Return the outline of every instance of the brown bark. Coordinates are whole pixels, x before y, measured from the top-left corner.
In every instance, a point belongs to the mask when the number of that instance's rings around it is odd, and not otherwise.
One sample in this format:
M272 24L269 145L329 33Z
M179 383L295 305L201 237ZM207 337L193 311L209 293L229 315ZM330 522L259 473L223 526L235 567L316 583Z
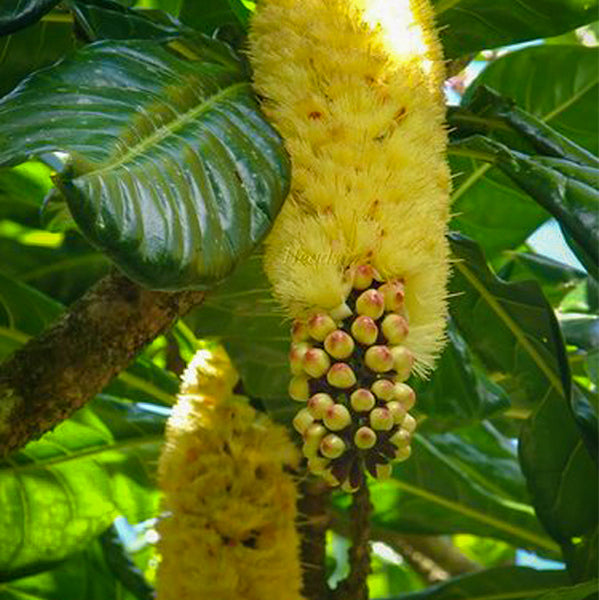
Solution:
M332 595L335 600L368 600L368 594L367 577L371 571L370 562L370 516L372 508L370 501L369 490L366 482L353 494L349 517L349 536L352 543L349 552L349 558L350 574L337 587Z
M66 418L104 388L115 375L125 368L144 346L173 324L176 319L204 299L204 292L188 291L175 293L146 290L120 274L111 274L101 280L67 311L62 317L39 336L33 339L0 366L0 455L16 449L49 430Z
M305 479L300 486L300 497L298 503L299 522L298 527L301 538L301 559L303 574L303 581L302 596L308 600L327 600L330 596L330 591L327 584L326 569L326 534L330 519L328 505L330 494L330 487L321 480Z

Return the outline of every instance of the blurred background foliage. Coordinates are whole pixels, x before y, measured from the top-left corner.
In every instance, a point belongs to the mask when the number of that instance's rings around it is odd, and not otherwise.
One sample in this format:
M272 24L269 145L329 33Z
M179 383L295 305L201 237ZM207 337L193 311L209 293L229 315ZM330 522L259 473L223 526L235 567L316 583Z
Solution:
M483 598L504 599L585 600L597 593L597 424L599 349L597 261L599 209L597 11L596 0L495 0L436 0L434 6L451 73L446 86L451 136L450 159L454 180L451 244L455 260L448 345L431 380L417 382L419 430L411 459L395 468L393 480L373 485L373 571L369 581L371 598L450 600ZM180 372L196 350L216 340L225 345L241 372L245 388L275 419L288 423L295 409L286 398L288 325L261 271L259 246L196 310L149 346L103 393L50 433L0 462L0 596L1 600L150 599L156 562L154 524L160 513L155 468L169 406L174 402ZM111 262L51 188L53 162L40 151L36 160L19 161L19 126L41 114L51 122L65 107L48 104L34 80L28 80L32 95L41 95L10 122L16 134L0 144L6 155L0 178L0 360L38 333L111 268ZM253 2L245 0L80 0L58 1L26 0L0 6L0 95L7 95L26 77L67 57L76 57L90 43L152 42L193 56L201 64L212 51L198 31L242 51ZM347 496L335 496L327 564L333 585L347 570ZM187 233L179 228L160 250L170 256ZM152 209L150 195L128 197L141 212ZM124 248L114 259L127 262L138 249ZM77 77L67 101L77 111ZM10 96L0 107L0 125L7 119ZM100 125L104 109L109 124L110 106L99 106ZM176 183L174 167L165 177Z

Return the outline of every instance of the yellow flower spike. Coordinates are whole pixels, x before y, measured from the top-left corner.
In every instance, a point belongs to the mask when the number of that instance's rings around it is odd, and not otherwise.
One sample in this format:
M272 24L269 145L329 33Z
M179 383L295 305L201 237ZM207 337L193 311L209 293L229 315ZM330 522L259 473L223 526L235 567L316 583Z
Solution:
M388 440L400 432L399 415L413 406L415 393L404 382L413 374L426 376L444 344L449 259L445 236L449 212L450 177L445 155L447 142L442 88L444 67L429 0L261 0L253 17L249 38L255 88L263 99L264 110L281 133L294 166L291 191L266 242L264 266L276 295L295 322L293 340L307 342L330 357L331 365L324 378L321 374L325 361L320 353L308 385L311 394L325 393L349 412L350 422L342 432L346 449L342 456L330 460L329 470L346 489L355 489L357 467L365 467L374 477L389 470L380 465L382 456L390 456ZM371 390L376 424L384 427L372 448L358 448L354 437L366 417L361 400L351 400L357 390ZM347 484L346 464L352 464L353 484ZM392 427L381 416L384 411L394 413Z
M177 600L197 598L218 598L224 600L262 600L266 598L300 600L301 579L298 536L295 527L297 491L292 477L286 470L298 468L299 453L282 426L273 424L267 416L256 411L245 398L231 393L237 376L223 349L213 351L201 350L186 370L179 397L167 425L166 440L159 462L159 483L162 490L165 515L158 524L160 561L157 574L157 600Z

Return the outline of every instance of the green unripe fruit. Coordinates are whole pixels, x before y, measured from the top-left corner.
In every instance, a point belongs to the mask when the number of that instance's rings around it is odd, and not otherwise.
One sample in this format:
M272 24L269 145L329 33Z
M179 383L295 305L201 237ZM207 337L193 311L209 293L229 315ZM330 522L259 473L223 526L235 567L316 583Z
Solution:
M355 340L364 345L373 345L378 336L378 328L374 320L370 317L362 315L356 318L351 325L351 332Z
M367 389L362 388L353 392L350 397L350 403L353 409L357 412L366 412L371 410L375 406L376 400L373 394Z
M330 408L334 403L333 399L328 394L322 393L317 393L311 397L308 401L308 410L310 415L315 419L322 419L324 416L328 408Z
M312 377L317 379L323 376L327 372L330 367L330 358L324 350L317 348L311 348L305 352L303 359L303 368L306 373Z
M413 356L407 348L403 346L395 346L390 350L393 356L394 364L393 366L397 374L396 379L397 381L402 382L409 378L413 364Z
M408 323L403 317L397 314L389 314L382 320L381 329L383 334L389 343L394 344L398 344L404 341L409 332Z
M394 433L389 439L392 444L398 448L404 447L409 445L411 441L411 434L405 430L400 429Z
M357 448L362 449L367 449L371 448L375 445L377 440L377 436L375 432L369 427L363 426L358 429L354 435L354 442Z
M370 425L374 430L383 431L388 431L393 428L394 422L393 416L387 408L379 407L372 410L369 416Z
M406 460L410 457L411 453L411 447L409 446L405 446L398 448L397 452L396 450L394 461L397 462L402 462Z
M406 431L411 434L414 433L417 424L416 419L409 414L406 414L401 424L402 429Z
M335 404L328 408L323 419L327 428L332 431L339 431L348 426L351 422L351 415L348 409L343 404Z
M296 431L301 434L304 434L307 429L314 421L314 417L308 410L304 408L299 411L295 416L292 423Z
M327 374L327 380L330 385L334 387L344 389L352 387L356 382L356 377L350 366L345 363L335 363L329 370Z
M383 373L392 369L394 365L394 358L388 347L383 345L376 345L371 347L366 351L364 360L367 367L378 373Z
M327 336L324 342L325 350L334 358L338 360L348 358L352 354L355 347L354 341L350 335L341 330L335 330Z
M357 298L355 307L358 314L369 317L376 320L382 316L385 308L384 296L375 289L370 289L365 291Z
M371 389L376 396L380 399L384 401L388 401L394 398L394 393L395 385L392 381L385 379L381 379L376 381L372 384Z
M301 402L307 401L310 393L308 379L304 375L299 375L292 378L289 384L289 388L288 389L290 397L294 400Z
M314 314L308 321L308 332L313 339L323 342L327 335L336 329L336 326L334 321L328 314Z
M340 437L334 434L329 434L324 437L321 441L320 446L320 452L326 457L330 459L337 458L343 454L346 448L345 443Z

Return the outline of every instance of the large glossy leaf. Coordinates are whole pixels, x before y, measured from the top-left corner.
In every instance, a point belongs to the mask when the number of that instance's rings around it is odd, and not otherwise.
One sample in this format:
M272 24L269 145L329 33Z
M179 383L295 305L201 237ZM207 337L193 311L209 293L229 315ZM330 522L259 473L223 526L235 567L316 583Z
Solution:
M59 150L70 156L67 166L55 180L81 230L92 243L109 255L127 275L153 288L172 289L209 286L226 276L239 259L250 251L269 228L287 192L289 164L277 134L261 116L242 68L226 47L204 37L192 47L186 47L198 60L185 60L150 41L96 42L51 69L33 75L0 103L0 163L16 163L32 156Z
M519 473L518 463L513 452L487 439L488 449L470 449L471 439L455 434L415 436L412 455L409 460L395 467L393 480L371 484L371 497L374 508L372 516L373 527L390 532L428 534L468 533L507 541L517 547L527 547L548 556L557 556L560 548L544 532L527 500L521 475L504 490L507 472L498 480L495 476L501 464L514 473ZM345 497L337 500L341 504L349 502Z
M251 12L247 7L245 3L240 0L204 0L200 3L195 0L183 0L183 2L179 16L182 22L200 31L210 34L216 29L224 25L233 24L245 27L247 26Z
M131 405L108 397L99 397L38 441L29 443L23 450L0 463L0 492L3 509L0 519L0 571L5 573L42 561L59 560L80 549L108 526L117 514L124 514L132 523L154 516L157 506L157 495L152 472L163 436L164 418Z
M469 88L464 100L465 105L478 85L485 84L514 101L521 107L586 149L596 153L598 148L598 139L595 133L599 126L596 108L597 83L596 50L574 46L541 46L513 52L490 64ZM467 235L478 239L491 260L503 249L516 249L540 225L550 216L547 212L535 204L504 175L490 165L473 158L451 156L451 164L454 175L453 210L455 216L451 226Z
M569 586L568 578L564 572L551 570L539 571L524 567L499 567L476 573L457 577L422 591L401 596L401 600L536 600L540 598L545 598L545 594L558 594L551 600L584 600L593 589L594 582L573 588Z
M0 8L0 36L6 35L28 26L34 23L55 6L61 0L5 0Z
M489 369L510 388L512 401L517 405L531 408L534 412L524 423L519 447L522 465L538 516L554 537L563 542L583 534L596 526L597 473L578 430L569 404L570 392L569 370L557 322L551 309L535 282L505 283L495 277L488 269L478 247L472 242L452 235L452 249L457 260L452 286L461 293L453 299L451 309L452 315L469 344Z
M25 77L37 69L51 65L74 49L75 41L72 30L72 24L67 16L49 14L34 25L7 36L0 37L0 69L2 73L0 80L0 96L7 94Z
M437 14L437 22L446 57L453 58L486 49L513 44L519 42L558 35L590 22L596 19L599 5L596 0L525 0L515 3L510 0L495 0L491 2L482 2L478 0L432 0Z

